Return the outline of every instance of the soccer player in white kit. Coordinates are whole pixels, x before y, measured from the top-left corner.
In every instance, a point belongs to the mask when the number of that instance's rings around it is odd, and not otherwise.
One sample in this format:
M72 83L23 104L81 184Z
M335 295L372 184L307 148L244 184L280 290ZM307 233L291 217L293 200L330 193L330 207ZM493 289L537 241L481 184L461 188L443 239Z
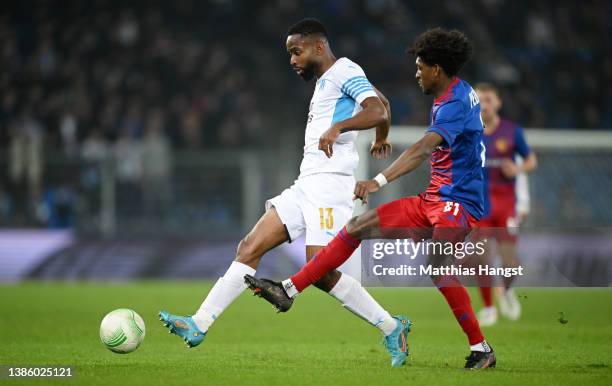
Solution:
M292 67L306 82L316 76L315 90L311 100L306 127L304 153L299 176L292 186L266 202L266 211L248 235L239 243L235 260L223 276L219 278L194 316L177 316L161 310L160 318L171 332L183 338L190 348L201 343L212 324L221 314L245 289L244 275L254 275L263 254L286 241L292 241L305 233L307 261L330 241L352 216L353 204L354 173L359 161L356 145L357 131L376 127L376 138L370 153L377 158L386 158L392 151L387 139L390 123L390 113L387 99L371 85L360 66L347 58L336 59L330 48L325 27L316 19L304 19L289 28L286 45ZM403 317L393 317L374 300L358 281L344 273L332 271L315 285L339 300L343 306L381 330L386 337L386 345L395 367L404 364L407 352L406 337L410 327L402 323Z

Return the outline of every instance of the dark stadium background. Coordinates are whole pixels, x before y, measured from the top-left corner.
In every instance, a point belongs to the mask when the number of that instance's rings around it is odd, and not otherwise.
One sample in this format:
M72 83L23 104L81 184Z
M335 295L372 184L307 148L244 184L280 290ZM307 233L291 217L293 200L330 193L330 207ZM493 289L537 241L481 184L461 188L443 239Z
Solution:
M527 127L548 130L575 138L598 129L603 148L541 150L540 169L531 177L533 208L528 224L536 232L552 227L578 237L596 227L604 232L612 225L612 152L612 102L611 3L607 1L405 1L385 0L353 1L215 1L137 2L107 1L14 1L2 3L0 17L0 282L26 278L117 279L141 277L214 278L223 273L235 250L236 242L263 211L263 203L297 178L307 108L312 89L290 70L284 45L288 25L305 16L317 16L329 27L333 51L361 63L370 79L391 101L394 125L425 126L431 102L415 85L413 59L405 55L405 48L420 31L436 26L461 29L475 42L475 54L462 76L470 82L489 81L499 85L504 103L503 114ZM287 245L265 258L262 275L281 275L294 270L303 258L303 249ZM417 192L426 182L418 178L403 181L406 192ZM395 155L407 145L398 143Z

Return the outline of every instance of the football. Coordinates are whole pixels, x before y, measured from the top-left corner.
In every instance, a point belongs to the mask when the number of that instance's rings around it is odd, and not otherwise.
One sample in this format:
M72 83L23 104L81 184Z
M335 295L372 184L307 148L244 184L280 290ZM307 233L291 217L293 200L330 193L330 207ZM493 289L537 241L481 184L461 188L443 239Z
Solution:
M103 318L100 327L100 338L103 344L110 350L114 352L123 354L135 351L142 343L145 337L145 325L143 319L134 310L122 308L110 312Z

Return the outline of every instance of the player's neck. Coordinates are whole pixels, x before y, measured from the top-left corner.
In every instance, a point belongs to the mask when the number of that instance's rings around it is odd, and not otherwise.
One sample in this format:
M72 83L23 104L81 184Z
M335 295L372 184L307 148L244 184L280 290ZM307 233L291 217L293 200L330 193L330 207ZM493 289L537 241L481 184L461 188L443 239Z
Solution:
M495 115L489 120L484 122L485 127L484 130L485 134L489 135L496 131L499 126L500 120L502 119L498 116L500 115Z
M454 79L454 77L447 77L445 75L443 79L442 79L440 84L437 89L434 93L434 98L437 99L444 95L447 90Z
M330 53L324 58L318 72L315 74L318 80L326 71L334 65L337 60L337 59L334 55Z

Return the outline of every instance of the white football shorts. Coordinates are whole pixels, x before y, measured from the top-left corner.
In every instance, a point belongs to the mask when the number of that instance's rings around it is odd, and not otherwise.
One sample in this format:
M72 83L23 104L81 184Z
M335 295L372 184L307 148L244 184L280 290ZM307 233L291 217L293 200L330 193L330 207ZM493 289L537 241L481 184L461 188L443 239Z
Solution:
M266 202L266 210L272 207L275 208L282 222L286 227L291 242L305 233L305 245L310 246L325 246L335 236L350 219L353 213L354 203L352 199L355 185L355 180L353 176L333 173L319 173L300 178L289 188L285 189L282 193Z

